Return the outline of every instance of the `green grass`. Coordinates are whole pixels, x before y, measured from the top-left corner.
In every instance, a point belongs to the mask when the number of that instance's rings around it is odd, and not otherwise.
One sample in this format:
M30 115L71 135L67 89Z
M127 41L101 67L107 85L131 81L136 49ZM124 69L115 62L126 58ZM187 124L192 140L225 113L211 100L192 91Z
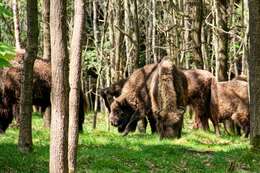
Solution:
M160 141L157 135L152 135L148 132L147 134L140 134L137 132L124 137L117 133L115 128L111 127L110 133L106 129L106 122L103 114L99 115L97 130L91 130L91 121L92 115L88 114L85 123L85 129L84 133L80 135L78 157L78 172L102 172L106 173L123 172L174 172L201 173L244 172L260 172L260 153L251 152L248 140L242 137L223 136L219 137L212 133L207 133L200 131L195 131L191 129L191 120L186 120L182 138L178 140L166 140ZM24 173L37 173L48 172L49 146L49 132L43 126L42 119L38 116L33 116L33 137L34 149L32 153L24 155L17 151L18 130L15 128L9 128L5 135L0 136L0 172L9 173L19 172Z

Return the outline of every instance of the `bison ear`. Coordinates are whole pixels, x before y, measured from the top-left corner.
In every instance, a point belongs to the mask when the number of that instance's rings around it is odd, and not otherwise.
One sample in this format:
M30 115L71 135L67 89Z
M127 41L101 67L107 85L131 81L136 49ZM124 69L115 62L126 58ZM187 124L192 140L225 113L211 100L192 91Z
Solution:
M127 104L128 106L126 99L124 98L121 99L114 97L114 101L122 108L126 106Z
M114 96L113 98L116 103L121 107L121 101L117 98Z

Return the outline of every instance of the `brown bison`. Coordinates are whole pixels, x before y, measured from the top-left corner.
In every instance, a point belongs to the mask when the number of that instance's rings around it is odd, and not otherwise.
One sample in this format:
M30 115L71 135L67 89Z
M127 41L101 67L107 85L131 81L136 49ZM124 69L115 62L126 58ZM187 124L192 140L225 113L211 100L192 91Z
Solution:
M211 95L211 103L210 105L212 116L216 118L218 122L222 122L229 119L233 120L236 124L242 128L245 133L246 138L249 135L250 127L249 106L247 82L243 81L244 80L232 79L234 80L223 82L212 82ZM219 131L217 125L217 131Z
M7 100L3 98L3 94L1 90L0 91L0 134L5 132L5 131L8 127L9 125L12 121L13 117L12 110L12 106L8 104Z
M21 66L23 56L20 55L16 57L16 61L11 62L16 67L12 67L1 70L1 74L0 78L2 97L1 95L0 110L0 124L6 124L4 129L0 127L0 131L5 131L8 126L11 122L14 115L19 123L19 109L20 89L21 84L22 64ZM38 58L35 62L33 72L34 73L33 78L33 105L41 107L43 113L47 107L51 106L50 98L51 86L51 67L49 61ZM79 130L83 130L84 114L84 96L81 91L80 101L79 120ZM16 108L14 112L12 112L12 108Z
M109 87L102 89L101 88L100 94L101 92L101 97L104 99L105 105L109 113L111 112L110 106L116 96L117 98L121 93L123 86L127 80L128 79L123 79L113 84ZM156 121L153 115L152 116L152 112L150 112L147 116L151 129L152 133L154 133L157 131L156 128ZM141 126L140 128L140 123L138 127L140 132L141 132L145 131L147 126L147 122L146 118L144 118L141 123L142 128ZM119 132L121 132L125 129L118 128ZM130 130L132 131L135 131L136 127L133 127L134 128Z
M112 125L124 130L124 135L127 135L136 124L138 120L143 118L152 112L157 121L157 126L161 138L168 137L181 137L181 132L183 116L183 108L186 104L187 88L187 82L184 74L168 61L165 60L160 63L147 65L135 71L126 82L123 88L120 96L115 99L111 105L110 122L111 120ZM169 100L163 98L167 97L172 98ZM167 88L167 93L163 90Z
M211 119L210 107L211 89L211 81L215 79L215 78L212 73L209 72L205 70L193 69L191 70L183 70L188 82L188 105L191 106L191 107L195 114L195 118L193 127L196 128L202 128L205 130L209 130L208 118L209 119ZM215 123L216 124L214 121L213 124Z
M114 99L114 97L118 97L121 93L121 91L124 85L127 80L125 79L123 79L113 84L109 87L101 89L100 92L101 96L104 100L105 105L108 111L111 112L110 107L110 106Z

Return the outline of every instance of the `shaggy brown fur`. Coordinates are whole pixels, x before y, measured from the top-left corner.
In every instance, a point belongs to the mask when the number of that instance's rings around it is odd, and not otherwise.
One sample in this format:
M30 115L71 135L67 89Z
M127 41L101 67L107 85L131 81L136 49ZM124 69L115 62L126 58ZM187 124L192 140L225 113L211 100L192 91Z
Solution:
M188 82L188 105L190 105L192 109L195 113L195 118L193 127L197 129L198 128L202 128L205 130L209 130L208 119L211 117L210 110L211 82L215 78L212 73L209 72L205 70L193 69L191 70L183 70Z
M174 137L181 138L181 133L183 121L183 115L185 107L187 103L187 82L185 77L183 73L176 68L170 61L164 60L159 64L158 71L158 75L154 75L151 83L152 85L150 92L152 103L152 110L157 120L157 127L160 134L160 139L165 138Z
M102 98L104 99L105 105L110 114L111 111L110 106L114 99L114 97L118 97L121 93L122 89L124 85L127 80L128 79L123 79L119 81L118 82L113 84L109 87L105 88L100 91L101 93ZM153 115L152 116L152 112L150 112L147 116L151 129L152 133L154 133L157 131L156 126L156 121ZM145 132L146 130L147 125L147 121L145 117L144 119L140 121L143 121L138 123L138 128L140 132ZM133 130L132 128L131 131L135 131L136 127L133 126ZM121 132L125 129L118 129L119 132Z
M6 118L7 116L12 120L14 115L15 116L18 123L19 123L19 109L20 89L21 84L22 64L23 56L19 54L16 58L16 64L14 61L11 63L15 64L15 67L11 67L2 71L5 73L1 73L0 80L2 91L2 99L0 100L5 100L8 105L8 109L14 110L11 116L9 112L5 114ZM33 81L33 105L41 107L42 111L44 112L46 108L51 105L50 99L51 85L51 69L50 62L39 58L35 62L33 72L34 72ZM81 91L80 101L79 120L79 130L83 130L84 114L84 96ZM10 125L11 121L5 122L5 120L0 118L0 123L4 122ZM1 104L0 107L0 113L5 105ZM3 113L7 111L2 110Z
M152 65L147 65L135 71L128 79L122 89L121 95L114 100L111 105L110 120L113 125L118 126L119 131L124 131L125 136L130 131L134 129L139 119L145 118L145 115L149 115L151 112L151 103L148 95L148 89L146 83L150 83L152 74L157 70L157 64L150 64ZM132 119L130 124L130 118Z
M108 111L111 112L110 107L110 106L114 99L114 97L118 97L121 93L121 91L124 85L127 80L125 79L123 79L119 81L111 85L111 86L100 90L101 96L104 99L105 105Z
M8 104L4 98L3 99L3 94L1 88L0 90L0 134L3 133L4 133L8 126L11 122L13 118L11 106L9 105Z
M211 93L212 91L211 104L211 110L213 117L217 117L218 122L223 122L224 120L231 119L237 124L244 130L246 136L250 135L249 134L250 126L249 108L248 93L247 82L240 80L231 80L231 81L215 83L214 81L212 84L212 88Z
M120 128L125 129L123 134L127 135L128 133L136 123L139 119L143 118L151 112L154 114L157 119L157 126L160 131L161 138L168 137L180 137L180 132L179 125L183 115L179 115L178 111L177 111L180 107L184 107L186 105L186 101L187 83L186 79L183 73L179 71L174 65L167 66L167 63L163 61L162 64L162 74L164 74L164 66L166 65L166 68L170 67L167 73L170 72L172 77L164 84L160 85L163 87L167 87L172 90L175 90L171 92L177 93L172 97L175 97L175 101L171 105L175 105L173 110L167 107L163 114L158 103L159 103L161 98L161 94L165 95L167 93L159 93L159 69L160 69L158 64L153 64L147 65L142 68L135 71L129 78L123 87L121 95L111 104L110 120L112 124ZM165 120L171 120L176 119L173 124L173 121L165 122ZM165 106L169 103L164 103ZM167 127L166 129L163 127Z

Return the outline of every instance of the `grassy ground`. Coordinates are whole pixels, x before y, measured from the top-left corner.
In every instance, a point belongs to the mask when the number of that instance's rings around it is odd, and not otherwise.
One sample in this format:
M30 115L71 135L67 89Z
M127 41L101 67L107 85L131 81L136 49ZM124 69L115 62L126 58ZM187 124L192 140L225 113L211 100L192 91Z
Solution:
M250 151L248 139L237 137L224 136L218 137L211 133L207 133L200 131L192 131L190 121L186 120L184 131L182 138L178 140L167 140L159 141L158 135L144 134L134 133L126 137L122 137L113 127L109 133L106 129L106 123L104 119L104 115L99 114L99 118L97 130L91 130L90 113L85 123L85 131L80 136L78 158L78 172L103 172L105 173L114 172L178 172L197 173L201 172L205 173L240 172L260 172L260 153ZM18 130L14 128L9 128L5 135L0 136L0 173L12 173L16 172L23 173L37 173L48 172L49 144L49 131L43 128L42 119L38 116L34 116L33 121L33 137L34 149L32 153L26 155L18 153L16 144L18 139Z

